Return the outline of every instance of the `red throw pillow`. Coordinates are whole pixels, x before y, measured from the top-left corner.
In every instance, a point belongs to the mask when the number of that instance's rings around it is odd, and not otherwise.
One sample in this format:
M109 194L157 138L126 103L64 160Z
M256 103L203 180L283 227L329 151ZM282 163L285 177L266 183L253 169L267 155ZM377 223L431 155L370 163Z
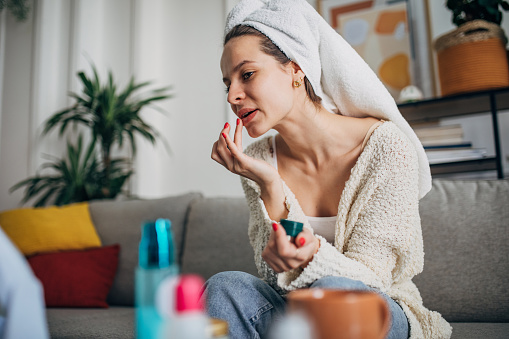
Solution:
M83 250L48 253L35 255L27 259L34 273L43 284L46 306L51 307L97 307L108 308L106 298L112 285L117 269L120 246L116 244L108 246Z

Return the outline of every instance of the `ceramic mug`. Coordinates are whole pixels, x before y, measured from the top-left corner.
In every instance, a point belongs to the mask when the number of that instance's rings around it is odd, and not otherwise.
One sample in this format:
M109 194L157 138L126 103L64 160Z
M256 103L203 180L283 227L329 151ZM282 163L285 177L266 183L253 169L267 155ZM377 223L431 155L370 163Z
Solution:
M314 327L319 339L384 339L389 331L390 321L390 310L383 297L374 292L368 291L350 291L313 288L293 291L288 294L288 311L305 313Z

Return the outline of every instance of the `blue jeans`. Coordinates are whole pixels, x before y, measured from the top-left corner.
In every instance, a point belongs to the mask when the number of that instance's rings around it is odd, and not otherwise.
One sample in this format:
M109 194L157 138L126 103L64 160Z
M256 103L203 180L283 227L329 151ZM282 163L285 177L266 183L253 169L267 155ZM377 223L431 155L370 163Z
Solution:
M230 339L265 338L272 322L282 316L285 310L286 302L273 288L259 278L244 272L233 271L219 273L210 278L205 284L205 293L208 312L211 317L223 319L229 323ZM375 290L383 296L388 303L392 317L391 327L387 338L392 339L408 338L408 321L402 309L396 302L386 295ZM327 276L316 281L309 287L334 288L345 290L374 290L361 282L347 278Z

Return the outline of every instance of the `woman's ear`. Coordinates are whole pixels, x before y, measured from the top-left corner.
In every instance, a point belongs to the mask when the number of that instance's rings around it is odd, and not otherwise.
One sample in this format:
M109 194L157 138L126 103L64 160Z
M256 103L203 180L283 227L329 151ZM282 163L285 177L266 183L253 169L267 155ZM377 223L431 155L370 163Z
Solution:
M297 77L298 78L304 78L305 76L305 75L299 65L292 61L291 60L290 64L292 75Z

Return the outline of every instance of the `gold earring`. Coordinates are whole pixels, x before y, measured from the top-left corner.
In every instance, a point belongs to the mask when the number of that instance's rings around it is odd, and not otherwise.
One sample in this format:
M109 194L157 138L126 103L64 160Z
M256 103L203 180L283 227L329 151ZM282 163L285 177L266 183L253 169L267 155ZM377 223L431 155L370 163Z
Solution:
M302 85L302 78L299 79L301 80L295 80L294 83L294 87L298 88L299 87Z

